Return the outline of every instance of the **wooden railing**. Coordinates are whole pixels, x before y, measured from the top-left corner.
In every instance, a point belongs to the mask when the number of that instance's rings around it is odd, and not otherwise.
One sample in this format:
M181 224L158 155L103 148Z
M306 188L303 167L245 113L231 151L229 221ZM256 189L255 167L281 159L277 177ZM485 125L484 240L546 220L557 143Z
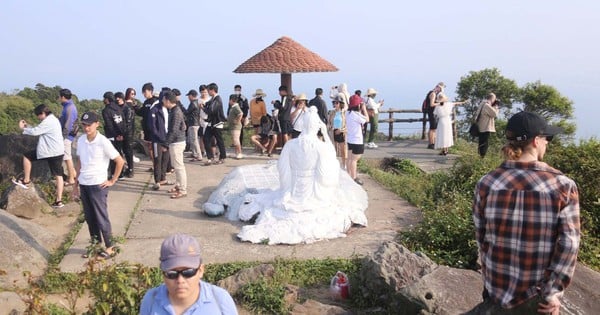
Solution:
M394 123L409 123L422 122L422 132L421 139L426 139L427 129L427 120L424 113L419 109L397 109L389 108L387 109L383 109L379 111L379 124L388 123L388 141L391 141L393 138L393 131ZM394 118L394 114L398 114L409 113L417 113L422 114L422 118L407 118L403 119L399 118ZM456 109L454 109L452 116L453 132L455 138L456 136L456 127L454 119L456 116ZM386 113L388 114L388 118L382 118L382 114Z

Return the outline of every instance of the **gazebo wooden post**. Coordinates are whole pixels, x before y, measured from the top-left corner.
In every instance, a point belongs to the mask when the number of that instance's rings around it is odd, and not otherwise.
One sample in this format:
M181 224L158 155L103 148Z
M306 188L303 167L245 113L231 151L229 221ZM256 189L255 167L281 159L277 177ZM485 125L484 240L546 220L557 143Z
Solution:
M287 91L289 95L292 95L293 91L292 86L292 77L291 73L281 73L281 85L287 87Z

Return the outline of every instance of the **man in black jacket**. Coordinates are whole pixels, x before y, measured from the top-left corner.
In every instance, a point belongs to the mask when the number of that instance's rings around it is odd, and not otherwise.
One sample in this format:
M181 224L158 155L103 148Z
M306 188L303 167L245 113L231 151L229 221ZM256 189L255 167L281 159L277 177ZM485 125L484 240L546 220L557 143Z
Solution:
M327 125L327 107L326 103L323 99L322 96L323 92L322 88L316 88L315 93L315 97L309 101L308 105L309 107L314 106L317 108L320 119Z
M278 118L280 126L280 131L282 135L283 143L284 144L288 141L289 135L292 132L293 128L291 121L292 98L288 95L288 91L287 86L279 86L279 93L281 97L281 101L278 100L273 102L272 103L278 111Z
M115 103L115 95L111 92L105 92L103 96L103 100L105 107L102 111L102 115L104 122L104 131L105 135L111 142L117 151L122 155L123 149L123 144L126 127L125 126L125 121L121 107ZM110 174L114 174L115 163L111 159L110 166ZM124 177L122 171L119 177L120 178Z
M202 161L202 153L199 141L204 141L199 139L198 140L198 136L200 127L200 108L198 104L198 91L191 89L186 95L190 103L185 113L186 119L186 123L188 128L187 133L187 141L189 145L192 152L192 158L190 162L198 161Z
M149 157L150 157L154 163L154 153L151 138L151 133L149 128L148 117L150 110L152 106L158 103L158 98L153 95L154 91L153 83L148 82L143 85L142 89L142 93L145 99L142 106L137 106L134 107L136 114L141 117L141 124L143 132L143 139L147 145ZM151 172L155 167L153 164L153 168L150 169Z
M123 115L124 125L124 132L122 146L122 155L124 156L127 163L127 168L124 172L127 177L132 178L134 173L133 151L132 147L134 136L134 124L135 112L133 108L129 105L125 103L125 95L121 92L116 92L115 95L116 103L121 109Z
M166 179L166 174L169 161L169 154L168 149L165 151L163 145L166 141L167 128L166 127L168 120L168 110L163 106L162 99L165 92L170 92L170 89L163 88L159 96L159 101L150 107L147 118L149 131L153 150L154 179L155 183L152 188L154 190L159 190L162 184L171 184Z
M211 148L211 141L213 136L215 138L219 151L219 160L215 162L212 150L207 149L207 157L208 161L204 165L218 164L222 164L226 157L226 153L224 143L222 136L222 131L224 123L226 120L223 110L223 105L221 97L218 94L218 87L216 83L212 83L208 85L208 92L211 99L205 104L205 111L208 116L207 120L208 124L204 135L204 139L205 148Z

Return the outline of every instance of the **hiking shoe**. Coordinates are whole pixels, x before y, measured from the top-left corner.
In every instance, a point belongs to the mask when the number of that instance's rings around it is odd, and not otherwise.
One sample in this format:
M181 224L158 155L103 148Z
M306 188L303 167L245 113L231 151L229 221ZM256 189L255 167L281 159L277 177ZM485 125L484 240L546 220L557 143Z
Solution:
M31 185L31 181L25 183L23 178L17 180L13 176L12 181L14 184L19 186L25 189L29 189L30 185Z
M51 206L54 208L61 208L65 206L63 202L61 201L58 201L54 202Z

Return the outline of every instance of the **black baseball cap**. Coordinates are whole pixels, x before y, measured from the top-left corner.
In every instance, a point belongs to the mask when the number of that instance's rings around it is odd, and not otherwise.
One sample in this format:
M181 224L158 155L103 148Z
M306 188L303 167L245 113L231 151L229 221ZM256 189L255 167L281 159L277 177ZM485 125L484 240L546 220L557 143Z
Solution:
M509 140L523 141L535 138L537 136L549 136L551 137L564 131L561 127L549 125L545 119L536 113L523 111L514 115L508 120L506 128L506 138Z
M99 121L98 115L96 113L89 111L83 114L81 118L81 123L87 125L91 125L91 124Z
M191 95L195 97L196 95L197 97L198 93L196 90L193 89L189 91L186 95L187 96Z

